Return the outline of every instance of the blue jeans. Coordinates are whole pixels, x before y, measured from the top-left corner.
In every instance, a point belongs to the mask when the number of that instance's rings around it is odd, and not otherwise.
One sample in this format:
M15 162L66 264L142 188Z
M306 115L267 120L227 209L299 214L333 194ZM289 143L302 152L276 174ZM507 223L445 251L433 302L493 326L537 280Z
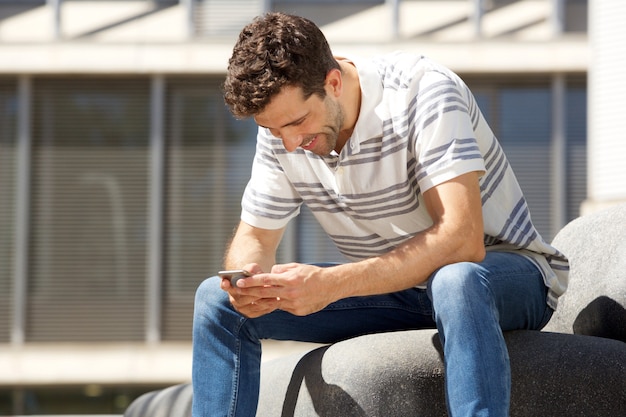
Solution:
M444 349L447 406L450 416L508 416L510 396L510 370L508 354L502 331L518 329L541 329L550 318L553 311L546 304L547 291L540 270L530 261L516 253L489 252L482 263L459 263L442 267L431 276L426 290L414 288L400 292L376 296L346 298L332 304L321 311L301 318L281 310L255 319L247 319L233 309L225 292L220 289L220 280L216 277L205 280L199 287L196 295L193 331L193 417L250 417L256 414L260 379L261 339L292 340L323 343L331 343L360 335L391 331L437 327Z

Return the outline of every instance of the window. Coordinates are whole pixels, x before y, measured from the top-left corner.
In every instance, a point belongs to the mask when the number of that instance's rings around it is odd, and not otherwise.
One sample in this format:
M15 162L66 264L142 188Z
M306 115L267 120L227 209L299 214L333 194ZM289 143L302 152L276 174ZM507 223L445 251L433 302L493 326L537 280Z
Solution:
M567 154L567 175L566 182L567 190L566 194L567 198L566 207L567 220L570 221L580 216L580 210L581 204L587 199L587 90L582 82L573 81L568 84L566 102L567 100L566 119L567 132L566 130L567 144L566 148Z
M196 33L201 36L228 36L237 35L243 27L251 21L255 16L263 14L265 5L263 0L195 0L194 5L194 20Z
M513 79L485 80L471 79L467 80L475 95L481 109L494 131L504 150L523 190L532 214L533 222L543 237L549 242L553 237L551 187L552 178L551 167L553 163L552 147L552 96L550 78L540 79ZM568 222L578 216L580 205L586 196L586 90L582 81L573 76L567 87L566 110L566 179L567 183L565 207Z
M564 0L564 28L565 32L588 32L588 17L589 11L588 0Z
M174 79L168 82L166 104L167 123L166 127L167 155L166 195L165 264L162 337L166 340L189 340L191 333L193 299L196 288L203 279L214 275L221 268L225 248L239 220L241 195L249 178L256 140L256 126L252 120L238 121L231 116L223 101L218 80L210 80Z
M10 338L12 311L12 296L14 233L15 215L14 217L16 170L16 140L17 108L16 85L14 80L0 79L0 343L8 342Z
M500 105L498 113L500 120L500 132L498 136L521 185L531 210L533 222L544 238L551 240L550 232L551 184L551 152L552 114L551 95L549 87L529 87L525 88L513 87L504 87L499 92Z
M220 87L221 78L210 81L203 79L173 79L168 81L166 105L167 121L166 131L167 155L165 234L165 270L163 300L162 339L167 340L189 340L191 333L194 292L203 279L214 275L222 266L224 252L240 217L242 195L249 178L255 149L257 127L253 120L235 120L224 105ZM307 210L303 207L303 213L289 228L278 254L279 263L297 260L303 262L336 261L338 257L336 249Z
M149 83L147 78L120 79L66 78L41 78L33 83L33 126L30 270L28 288L26 336L27 341L139 341L144 339L144 292L146 272L149 153Z
M150 79L146 77L35 77L32 81L32 136L28 265L25 335L27 342L54 341L144 341L146 337L148 294L149 226L151 177L150 108ZM165 80L164 124L165 162L163 203L163 247L161 287L161 340L190 341L194 295L198 284L221 268L224 251L239 220L241 196L249 178L255 148L256 126L253 120L235 120L224 105L220 88L221 78L172 77ZM519 80L512 78L468 80L484 113L501 142L529 202L535 224L546 240L551 240L551 143L552 121L550 77ZM17 97L15 80L0 79L0 276L0 342L9 342L11 335L17 154ZM578 216L579 205L586 197L586 90L583 78L569 77L567 83L566 208L568 221ZM289 226L277 253L278 262L345 262L306 206L299 216Z

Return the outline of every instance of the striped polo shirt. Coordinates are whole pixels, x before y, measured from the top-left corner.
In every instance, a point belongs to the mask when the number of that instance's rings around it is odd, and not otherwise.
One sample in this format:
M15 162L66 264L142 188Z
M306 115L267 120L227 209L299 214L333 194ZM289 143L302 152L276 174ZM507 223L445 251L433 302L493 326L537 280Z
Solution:
M355 261L383 254L432 225L421 194L432 187L468 172L479 171L484 223L484 240L487 250L515 251L532 259L543 273L545 282L550 289L547 302L555 309L558 297L566 290L569 267L566 257L543 240L533 225L525 198L503 151L480 111L470 90L456 74L423 56L398 52L369 60L349 59L357 68L361 86L361 109L352 135L340 153L322 157L300 148L287 153L281 141L264 128L258 130L256 151L250 180L243 195L241 220L253 226L268 229L282 228L298 214L301 204L306 204L342 254Z

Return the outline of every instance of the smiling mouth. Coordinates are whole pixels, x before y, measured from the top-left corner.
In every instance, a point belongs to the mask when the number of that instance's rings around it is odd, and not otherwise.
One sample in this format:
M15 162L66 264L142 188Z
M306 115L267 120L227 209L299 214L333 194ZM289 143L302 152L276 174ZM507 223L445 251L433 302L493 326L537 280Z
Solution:
M302 148L307 150L310 149L311 145L313 145L317 138L317 135L314 136L305 142L301 144L301 146Z

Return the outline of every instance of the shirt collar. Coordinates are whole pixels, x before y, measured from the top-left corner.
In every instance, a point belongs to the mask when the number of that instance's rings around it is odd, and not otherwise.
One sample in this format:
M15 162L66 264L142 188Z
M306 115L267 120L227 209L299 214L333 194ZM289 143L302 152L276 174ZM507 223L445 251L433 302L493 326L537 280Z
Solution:
M383 92L382 82L376 66L371 61L355 57L347 57L345 60L354 64L358 73L361 92L361 104L358 118L351 137L346 143L348 154L355 154L360 152L360 146L362 142L373 137L382 136L383 128L383 120L377 113L376 109L381 103Z

